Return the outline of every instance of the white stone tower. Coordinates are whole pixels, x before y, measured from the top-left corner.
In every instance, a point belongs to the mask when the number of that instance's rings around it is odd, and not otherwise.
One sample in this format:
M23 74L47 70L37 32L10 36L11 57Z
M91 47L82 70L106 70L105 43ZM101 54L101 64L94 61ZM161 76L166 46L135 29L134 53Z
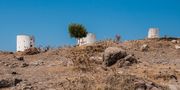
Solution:
M157 28L150 28L148 34L148 38L159 38L159 29Z
M34 36L22 35L17 35L17 51L25 51L25 50L35 46L35 40Z
M88 33L86 37L84 38L80 38L82 39L78 40L78 44L80 45L91 44L96 42L96 35L92 34L93 33Z

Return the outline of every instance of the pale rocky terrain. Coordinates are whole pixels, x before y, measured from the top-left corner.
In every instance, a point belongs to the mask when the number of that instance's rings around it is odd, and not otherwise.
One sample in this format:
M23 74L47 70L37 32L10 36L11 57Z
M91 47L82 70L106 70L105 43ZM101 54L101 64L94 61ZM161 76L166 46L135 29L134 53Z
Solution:
M180 39L154 39L152 40L137 40L129 41L118 43L111 41L100 41L94 44L90 45L71 47L64 47L56 49L51 49L47 51L37 53L17 52L19 53L1 52L0 55L0 90L180 90ZM32 53L34 55L28 55Z

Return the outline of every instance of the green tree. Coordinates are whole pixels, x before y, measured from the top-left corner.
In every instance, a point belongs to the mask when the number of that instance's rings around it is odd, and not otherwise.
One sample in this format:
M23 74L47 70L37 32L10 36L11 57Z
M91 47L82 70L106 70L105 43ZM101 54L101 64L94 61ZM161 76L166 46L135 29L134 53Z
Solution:
M73 23L74 24L70 24L68 28L69 34L71 38L77 38L75 39L80 40L80 38L83 38L87 36L88 32L87 32L85 27L81 24L77 24ZM78 44L79 44L79 43L78 42Z

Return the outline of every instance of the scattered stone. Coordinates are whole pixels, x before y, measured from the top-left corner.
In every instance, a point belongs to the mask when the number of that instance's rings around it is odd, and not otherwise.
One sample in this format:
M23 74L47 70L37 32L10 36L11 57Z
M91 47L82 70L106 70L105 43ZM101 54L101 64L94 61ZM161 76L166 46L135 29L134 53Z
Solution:
M17 57L17 60L22 61L24 61L24 57Z
M36 89L38 88L35 89L31 83L26 80L23 80L21 83L16 85L16 88L15 86L13 90L45 90L43 89Z
M140 48L141 51L148 51L149 46L147 44L143 44Z
M37 60L39 61L32 62L31 65L33 66L37 66L44 65L44 61L42 60Z
M14 86L15 86L21 82L22 82L22 79L14 79Z
M10 69L11 68L15 68L19 66L19 64L17 63L12 63L14 64L9 64Z
M147 80L145 80L141 78L139 78L133 75L125 75L119 74L115 74L113 75L109 75L106 81L105 81L107 86L105 90L166 90L168 89L163 89L167 87L163 87L157 84Z
M120 59L124 58L126 55L127 57L127 55L126 51L120 48L116 47L110 47L106 49L103 56L103 62L104 60L103 64L106 66L110 66L114 64Z
M176 80L178 79L174 71L172 71L168 69L163 69L158 73L160 74L157 74L155 78L157 79L161 79L165 81L172 81L170 82L174 81L178 81Z
M6 62L2 62L3 65L6 66L10 68L14 68L18 67L18 63L14 63Z
M153 89L153 83L152 82L149 82L145 83L147 90L151 90L152 87ZM155 86L154 88L156 88Z
M0 51L0 54L14 54L14 52L2 51Z
M103 58L101 57L95 56L93 56L89 58L90 61L95 63L98 64L102 64L103 62Z
M4 63L5 66L9 66L11 64L7 63Z
M30 65L26 63L22 63L21 66L23 68L28 66Z
M161 90L163 89L158 89L157 87L153 87L150 89L148 90Z
M10 74L14 75L19 74L17 72L13 72Z
M73 65L73 61L70 59L63 57L61 57L59 61L60 61L60 65L62 65L68 67Z
M137 90L146 90L147 87L146 87L145 83L139 83L135 85L138 86L134 89Z
M178 42L176 43L180 43L180 39L176 41Z
M32 55L40 53L40 51L36 48L30 48L28 49L27 49L23 52L21 53L24 55Z
M119 68L123 67L130 66L133 64L138 63L137 59L132 55L129 55L124 58L118 61L118 66Z
M25 86L21 89L26 90L34 90L33 87L34 86Z
M175 49L180 50L180 46L179 45L175 45Z
M108 71L108 68L104 66L101 66L101 67L104 71Z
M167 90L165 88L167 87L162 87L150 81L138 80L136 78L135 82L136 80L135 84L136 88L135 90Z
M10 54L14 54L14 52L10 52Z
M16 78L14 79L4 79L0 80L0 88L3 88L15 86L22 81L22 79L18 79Z
M176 40L172 40L171 42L176 44L178 41Z
M136 56L129 54L131 55L129 55L124 58L125 60L130 62L131 63L137 63L138 62L135 57Z
M4 80L0 80L0 88L4 88L9 87L13 84L9 81L7 80L2 79Z
M172 84L168 85L170 90L180 90L180 86L176 85L170 85Z

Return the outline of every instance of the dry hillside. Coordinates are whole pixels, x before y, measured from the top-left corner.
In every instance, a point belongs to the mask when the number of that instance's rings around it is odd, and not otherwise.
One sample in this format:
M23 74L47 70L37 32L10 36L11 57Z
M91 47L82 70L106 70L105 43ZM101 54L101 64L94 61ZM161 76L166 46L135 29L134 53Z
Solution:
M180 90L180 39L154 39L152 40L141 40L127 41L122 43L118 43L111 41L101 41L91 45L82 46L74 47L66 47L55 49L50 50L45 52L36 53L33 55L29 55L29 53L21 52L23 53L16 53L0 52L0 90Z

